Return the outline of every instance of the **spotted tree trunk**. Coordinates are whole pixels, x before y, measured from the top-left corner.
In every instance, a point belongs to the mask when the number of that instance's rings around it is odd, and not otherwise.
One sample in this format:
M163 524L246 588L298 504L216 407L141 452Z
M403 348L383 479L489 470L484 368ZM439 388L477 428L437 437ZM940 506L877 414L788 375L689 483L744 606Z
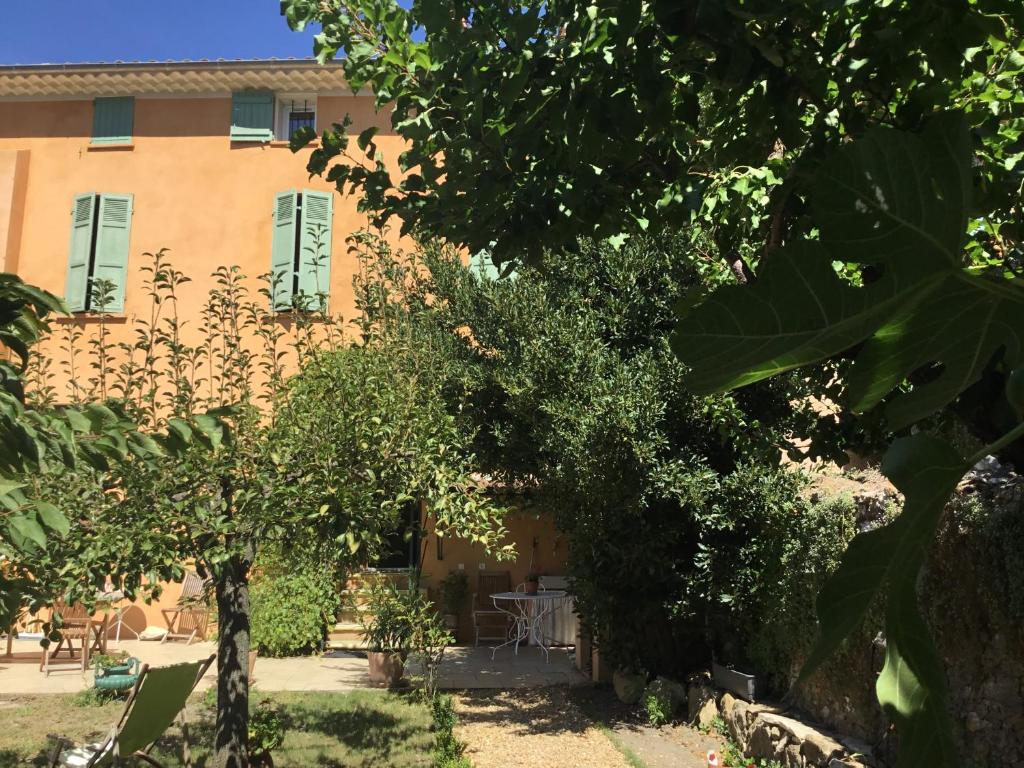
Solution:
M216 768L248 768L248 712L249 704L248 681L248 658L250 647L250 610L248 576L249 558L234 556L218 566L216 580L219 635L218 639L217 682Z

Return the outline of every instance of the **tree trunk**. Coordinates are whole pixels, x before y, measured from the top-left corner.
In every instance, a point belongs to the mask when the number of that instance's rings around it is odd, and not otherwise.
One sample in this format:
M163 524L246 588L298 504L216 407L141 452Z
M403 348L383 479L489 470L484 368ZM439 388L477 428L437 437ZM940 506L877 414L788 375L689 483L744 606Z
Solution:
M218 639L217 680L216 766L220 768L248 768L248 658L250 647L250 611L248 577L249 559L235 555L218 567L216 582L219 635Z

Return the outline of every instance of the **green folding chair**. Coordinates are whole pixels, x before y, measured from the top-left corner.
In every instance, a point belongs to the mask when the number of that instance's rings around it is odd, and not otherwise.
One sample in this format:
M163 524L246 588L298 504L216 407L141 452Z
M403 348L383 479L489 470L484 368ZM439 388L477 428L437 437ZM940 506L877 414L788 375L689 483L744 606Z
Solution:
M155 743L180 714L184 740L185 766L191 765L184 712L187 699L214 660L215 654L204 660L155 668L142 665L138 680L129 695L120 719L104 741L89 745L76 746L68 739L59 738L50 763L50 768L97 768L101 766L121 766L125 758L130 756L156 767L163 768L149 753Z

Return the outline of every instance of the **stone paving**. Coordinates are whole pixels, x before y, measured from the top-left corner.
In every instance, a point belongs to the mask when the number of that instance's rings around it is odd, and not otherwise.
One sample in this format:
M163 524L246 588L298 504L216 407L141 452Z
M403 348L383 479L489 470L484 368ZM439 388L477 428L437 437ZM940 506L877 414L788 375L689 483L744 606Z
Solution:
M516 656L510 648L500 649L492 662L490 648L453 647L446 653L441 674L442 687L452 689L497 689L586 683L588 679L575 669L569 651L552 649L548 663L539 649L523 647ZM259 658L254 671L255 689L267 691L341 691L369 687L366 658L357 652L334 651L318 656L281 659ZM82 673L78 661L69 661L63 650L58 660L51 659L49 677L38 670L41 651L37 640L19 639L14 641L12 658L0 655L0 694L72 693L92 686L92 670ZM202 659L215 652L215 643L199 642L192 645L124 640L118 645L111 642L110 651L124 650L153 667ZM209 672L199 686L204 689L213 682L213 674Z

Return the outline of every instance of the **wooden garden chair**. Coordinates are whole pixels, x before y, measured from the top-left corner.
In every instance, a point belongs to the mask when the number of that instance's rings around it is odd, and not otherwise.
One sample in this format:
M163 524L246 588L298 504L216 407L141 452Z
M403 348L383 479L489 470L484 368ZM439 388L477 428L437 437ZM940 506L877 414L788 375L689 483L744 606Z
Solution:
M160 609L169 630L160 641L164 643L171 639L184 639L188 645L197 637L205 638L209 617L209 609L206 604L206 594L207 580L202 579L197 573L189 571L182 583L182 592L174 608Z
M511 574L507 571L481 571L478 576L477 589L473 596L473 618L475 634L475 645L479 645L480 640L506 640L511 617L508 613L498 610L491 598L492 594L512 591Z
M123 761L128 756L157 768L163 768L162 764L149 754L155 743L178 717L181 726L183 741L183 765L191 767L191 760L185 711L186 701L216 657L212 655L205 660L156 668L142 665L138 680L130 692L121 716L104 740L93 744L76 746L68 739L56 737L57 745L49 763L50 768L95 768L126 765Z
M60 626L54 626L52 630L58 634L58 641L44 648L39 668L49 677L51 659L56 660L62 648L66 648L69 658L74 659L75 652L74 644L78 640L81 644L81 655L80 666L83 673L87 668L90 655L93 649L103 651L102 638L100 634L101 629L105 629L104 623L94 621L88 611L80 604L68 605L59 601L53 608L53 614L60 617Z

